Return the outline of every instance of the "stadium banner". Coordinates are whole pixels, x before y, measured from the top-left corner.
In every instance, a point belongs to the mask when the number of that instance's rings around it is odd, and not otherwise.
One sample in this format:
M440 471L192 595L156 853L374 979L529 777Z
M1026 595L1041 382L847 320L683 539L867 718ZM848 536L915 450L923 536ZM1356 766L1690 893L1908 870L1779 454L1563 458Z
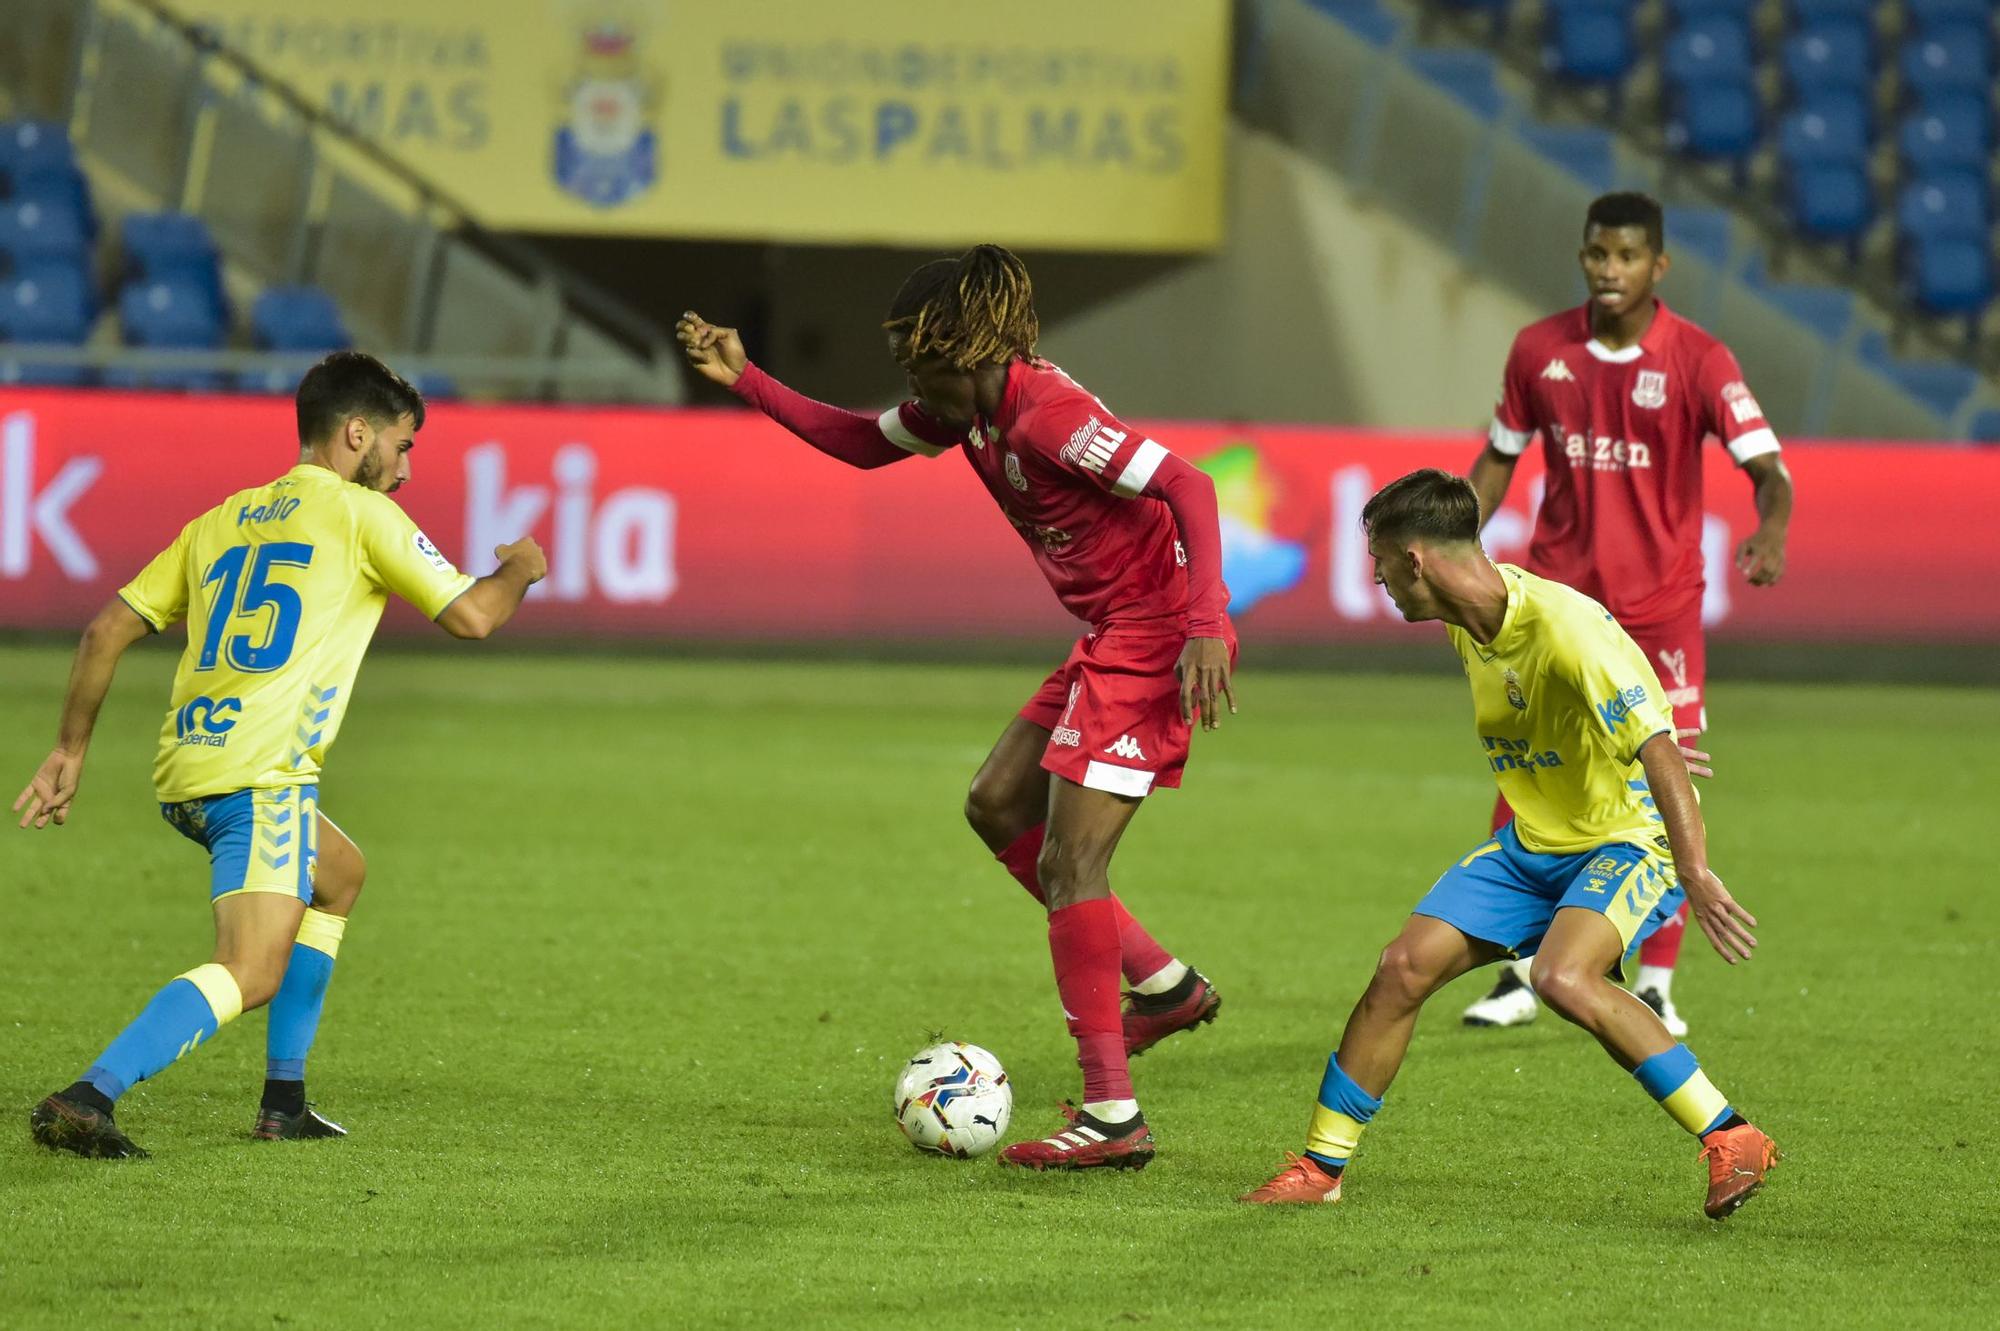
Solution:
M532 533L550 554L550 571L509 636L750 640L1063 638L1075 631L991 498L955 455L862 472L822 456L758 415L741 409L653 411L439 403L417 440L411 483L396 496L444 552L471 572L490 571L494 545ZM1717 447L1708 466L1706 619L1726 639L1999 641L2000 451L1913 444L1815 444L1787 447L1800 498L1781 586L1751 589L1731 567L1731 551L1755 525L1749 485ZM196 513L283 472L295 459L292 403L282 398L212 398L0 388L0 628L76 630ZM1372 581L1357 513L1374 488L1419 465L1465 469L1482 444L1475 433L1414 436L1351 430L1158 422L1143 427L1216 478L1234 612L1245 642L1345 643L1437 632L1403 624ZM1540 487L1534 449L1486 536L1496 558L1523 553ZM434 633L403 607L385 619L385 632Z
M182 0L172 8L412 167L493 229L960 247L978 241L1058 249L1191 252L1220 244L1231 30L1227 0L1018 0L999 9L901 0L842 5L813 0L707 5L632 0Z

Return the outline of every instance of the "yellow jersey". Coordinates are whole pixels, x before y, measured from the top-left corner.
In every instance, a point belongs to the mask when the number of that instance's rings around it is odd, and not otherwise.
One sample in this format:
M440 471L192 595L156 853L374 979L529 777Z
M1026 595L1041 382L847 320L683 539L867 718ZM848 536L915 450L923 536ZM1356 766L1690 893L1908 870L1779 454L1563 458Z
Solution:
M302 463L274 482L238 493L190 522L118 595L158 632L185 617L189 640L178 667L153 772L159 800L171 803L242 790L314 784L351 697L353 681L391 591L434 619L475 580L456 570L389 496L345 481L321 465Z
M1504 621L1491 643L1481 645L1462 627L1447 628L1472 688L1477 731L1484 756L1515 816L1515 832L1525 850L1545 854L1573 854L1617 841L1656 846L1665 832L1636 754L1649 738L1673 731L1672 709L1645 654L1599 603L1569 587L1509 565L1497 565L1508 591Z

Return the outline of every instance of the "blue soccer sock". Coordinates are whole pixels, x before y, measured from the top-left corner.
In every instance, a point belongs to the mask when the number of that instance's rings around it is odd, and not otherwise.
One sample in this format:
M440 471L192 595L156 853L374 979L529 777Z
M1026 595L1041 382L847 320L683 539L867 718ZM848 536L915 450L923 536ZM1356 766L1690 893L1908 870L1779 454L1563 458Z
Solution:
M1366 1092L1339 1066L1337 1050L1328 1060L1309 1129L1305 1154L1330 1173L1339 1173L1352 1157L1362 1130L1381 1107L1382 1101Z
M333 915L309 907L304 914L281 985L270 1006L267 1039L267 1079L277 1081L303 1081L306 1058L314 1041L346 921L344 917Z
M242 993L230 971L220 963L207 963L184 974L161 989L95 1061L83 1079L114 1102L133 1085L158 1073L207 1039L242 1012Z
M1685 1044L1677 1044L1673 1048L1644 1060L1632 1072L1645 1090L1685 1129L1699 1138L1725 1124L1733 1114L1730 1104L1701 1070L1695 1057Z

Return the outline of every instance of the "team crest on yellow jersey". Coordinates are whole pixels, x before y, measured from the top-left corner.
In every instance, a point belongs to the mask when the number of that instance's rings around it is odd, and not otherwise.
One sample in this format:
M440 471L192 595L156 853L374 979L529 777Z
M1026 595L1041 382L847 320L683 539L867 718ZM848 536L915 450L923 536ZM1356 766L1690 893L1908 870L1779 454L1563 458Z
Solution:
M1517 710L1526 711L1527 701L1517 672L1511 668L1504 670L1503 677L1507 700Z

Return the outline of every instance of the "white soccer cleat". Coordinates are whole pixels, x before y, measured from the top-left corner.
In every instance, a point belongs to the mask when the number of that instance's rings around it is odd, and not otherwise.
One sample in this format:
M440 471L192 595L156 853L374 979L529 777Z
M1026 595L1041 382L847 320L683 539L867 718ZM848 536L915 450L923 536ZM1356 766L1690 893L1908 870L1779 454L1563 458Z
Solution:
M1462 1018L1465 1025L1473 1027L1511 1027L1529 1024L1537 1017L1540 1005L1530 986L1522 981L1510 967L1503 970L1500 979L1492 991L1466 1009Z
M1668 1033L1676 1039L1684 1038L1688 1033L1688 1025L1678 1013L1669 994L1655 988L1648 988L1637 993L1637 997L1659 1016Z

